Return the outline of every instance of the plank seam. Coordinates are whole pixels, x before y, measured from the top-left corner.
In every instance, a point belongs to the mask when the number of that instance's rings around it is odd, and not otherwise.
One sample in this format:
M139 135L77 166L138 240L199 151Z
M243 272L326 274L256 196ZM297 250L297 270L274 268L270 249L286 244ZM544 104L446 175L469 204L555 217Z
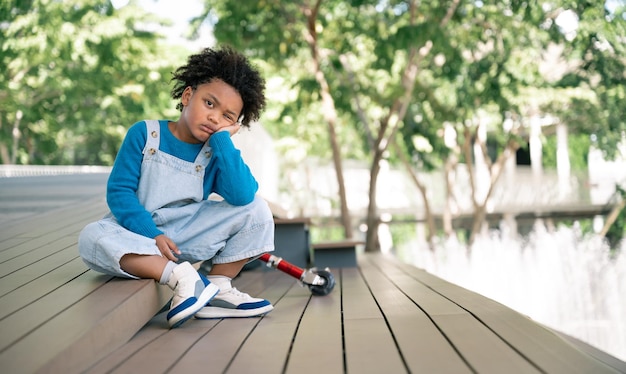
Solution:
M487 324L473 312L458 303L412 275L412 274L406 271L401 267L396 266L396 268L406 275L427 288L441 296L465 311L479 322L505 344L527 361L529 364L542 373L547 373L542 368L525 354L518 349ZM459 354L461 358L469 364L462 355L444 333L445 337ZM432 318L431 320L439 330L439 327ZM389 278L388 278L393 284L397 286L395 282ZM409 296L405 294L410 299L419 307ZM475 371L470 364L470 368ZM430 317L426 312L426 316Z

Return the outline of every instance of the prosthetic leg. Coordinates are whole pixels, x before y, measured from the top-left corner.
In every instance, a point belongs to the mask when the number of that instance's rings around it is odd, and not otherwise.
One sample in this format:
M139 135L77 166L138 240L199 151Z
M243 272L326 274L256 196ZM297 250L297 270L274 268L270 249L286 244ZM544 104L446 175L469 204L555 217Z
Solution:
M279 257L266 253L257 258L266 263L267 266L277 269L301 281L304 285L308 286L313 295L321 296L329 294L333 289L335 285L334 275L327 269L325 270L319 270L315 268L309 269L302 269L284 260L280 257Z

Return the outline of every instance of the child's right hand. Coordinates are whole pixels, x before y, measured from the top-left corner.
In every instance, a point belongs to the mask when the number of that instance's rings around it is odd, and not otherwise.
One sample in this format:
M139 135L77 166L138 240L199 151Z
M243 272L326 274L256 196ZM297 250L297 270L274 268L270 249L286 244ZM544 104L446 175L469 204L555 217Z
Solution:
M177 263L178 259L174 254L180 255L181 253L177 246L170 238L163 234L156 236L155 238L156 244L162 254L168 259Z

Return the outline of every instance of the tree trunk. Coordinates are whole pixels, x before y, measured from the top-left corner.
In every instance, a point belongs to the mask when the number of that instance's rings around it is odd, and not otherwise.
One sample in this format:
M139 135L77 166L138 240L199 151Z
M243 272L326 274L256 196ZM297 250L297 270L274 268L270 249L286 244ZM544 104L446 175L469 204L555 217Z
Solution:
M320 66L320 57L319 48L317 42L317 33L315 25L321 1L322 0L318 0L313 8L305 8L304 13L307 19L307 32L306 39L311 51L314 68L314 73L316 80L320 86L320 91L324 116L328 126L329 136L333 156L333 160L337 181L340 204L341 220L344 231L344 237L349 239L353 237L353 233L350 214L347 204L347 198L343 173L341 150L338 143L335 128L337 120L337 113L327 80Z
M369 201L366 221L367 227L365 248L365 252L376 252L380 251L380 243L378 239L378 228L380 221L378 213L376 196L377 194L377 180L380 170L380 163L382 159L383 151L379 149L376 149L370 170L369 193Z
M616 204L610 213L607 217L605 224L599 235L602 237L605 237L611 227L616 220L620 213L624 208L626 205L626 200L622 200L617 204Z
M9 163L12 164L16 164L17 160L17 155L19 147L19 143L21 136L20 128L20 124L23 114L21 110L17 110L16 117L14 124L12 132L12 148Z
M379 221L376 198L376 184L380 169L379 164L383 157L384 151L388 148L389 144L396 135L400 124L403 120L406 114L408 106L412 99L417 76L418 68L420 62L425 56L429 54L432 47L432 42L428 48L425 44L418 52L418 47L411 47L408 52L408 60L403 72L402 77L403 94L395 100L388 113L385 119L381 121L380 128L374 146L374 155L370 172L370 186L367 225L367 233L366 238L365 251L370 252L380 250L380 245L377 232ZM410 19L409 23L414 26L417 22L419 1L410 1L409 7ZM460 0L454 0L448 9L444 17L440 23L442 27L448 23L457 8L459 4Z
M421 182L416 172L413 168L406 155L396 142L394 142L394 146L399 157L412 180L420 192L424 205L424 213L426 220L428 229L427 232L427 240L432 250L434 247L434 238L436 231L436 227L427 194L426 186Z
M474 135L466 125L464 132L465 140L463 145L471 188L471 198L474 209L474 219L468 243L468 250L472 246L484 223L486 218L486 206L493 192L495 186L500 177L503 173L507 159L513 155L519 146L515 141L509 141L503 151L498 157L495 163L491 163L487 153L486 143L476 137L474 140ZM480 148L487 167L489 177L487 189L483 196L478 196L476 172L472 164L471 150L473 142Z
M453 191L454 181L452 177L452 173L454 173L456 168L457 162L454 155L449 155L445 161L444 176L444 180L446 192L446 197L443 215L442 220L443 229L446 236L450 237L454 235L454 231L452 223L452 205L453 201L456 201L454 192Z

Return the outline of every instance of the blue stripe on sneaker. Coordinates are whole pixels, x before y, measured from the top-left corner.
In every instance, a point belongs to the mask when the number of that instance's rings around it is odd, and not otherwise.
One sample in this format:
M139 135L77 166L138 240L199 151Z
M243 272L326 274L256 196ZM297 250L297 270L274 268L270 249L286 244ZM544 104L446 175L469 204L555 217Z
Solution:
M205 287L209 285L211 283L203 274L199 273L198 274L200 278L204 284Z
M170 320L172 317L186 309L192 306L197 302L197 298L195 297L190 297L180 304L174 308L169 311L167 315L167 320Z
M194 297L189 298L168 312L167 319L171 328L176 328L189 319L194 316L194 314L204 307L218 292L219 288L213 284L209 284L202 292L198 298Z
M237 306L236 310L237 309L247 310L252 309L262 308L268 305L270 305L269 301L265 300L262 300L257 302L251 303L243 303Z

